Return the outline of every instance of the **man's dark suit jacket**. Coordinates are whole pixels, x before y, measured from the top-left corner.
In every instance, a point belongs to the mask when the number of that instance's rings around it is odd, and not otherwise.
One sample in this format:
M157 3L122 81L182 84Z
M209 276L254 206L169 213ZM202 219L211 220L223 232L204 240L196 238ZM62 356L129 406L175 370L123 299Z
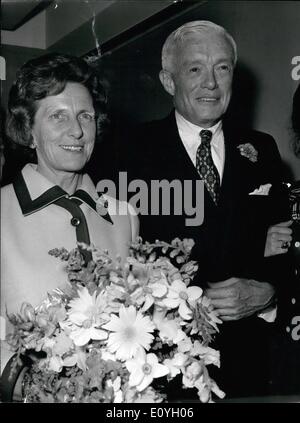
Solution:
M200 226L186 226L186 215L157 216L140 215L141 228L140 233L144 240L153 240L157 239L169 241L176 237L194 238L195 244L193 257L200 263L199 283L221 281L233 276L264 278L262 271L251 258L263 256L267 227L282 217L278 204L274 206L271 196L252 196L248 195L263 184L280 182L282 175L282 162L275 141L269 135L254 131L235 132L224 125L225 151L225 164L221 187L220 201L218 207L214 205L209 194L205 188L204 209L204 223ZM131 139L121 145L119 150L118 169L128 171L128 180L141 179L150 184L152 180L190 180L195 181L200 178L183 145L178 132L174 112L165 119L144 124L132 135ZM252 162L247 158L242 156L237 145L251 143L258 152L257 162Z
M193 282L204 286L208 282L217 282L233 277L244 277L278 284L283 283L278 259L263 260L263 255L267 230L270 225L284 220L286 211L284 207L279 207L278 201L270 196L248 195L263 184L278 184L282 177L282 163L275 141L271 136L257 131L238 131L230 128L223 122L225 146L225 162L221 188L219 205L215 207L206 188L204 199L204 223L200 226L186 226L186 215L156 216L140 215L140 234L144 240L152 241L156 239L169 241L175 238L193 238L195 242L192 258L199 262L198 278ZM167 118L141 125L128 140L124 139L118 151L118 171L128 171L128 180L141 179L150 185L152 180L198 180L199 176L184 147L178 132L174 111ZM255 315L236 322L224 323L220 328L217 347L221 349L221 375L216 376L224 390L231 395L243 395L265 393L267 388L263 383L263 375L266 371L266 331L269 325ZM258 151L257 161L253 162L240 154L239 145L249 143Z

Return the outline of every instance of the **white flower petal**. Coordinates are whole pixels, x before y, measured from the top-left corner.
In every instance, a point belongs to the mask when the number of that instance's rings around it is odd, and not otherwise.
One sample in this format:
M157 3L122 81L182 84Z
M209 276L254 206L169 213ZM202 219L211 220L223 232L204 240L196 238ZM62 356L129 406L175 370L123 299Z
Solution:
M113 385L114 390L116 391L120 390L121 386L121 380L120 376L116 376L118 377L114 380Z
M152 383L153 379L152 375L151 374L149 375L144 375L143 379L139 385L137 385L136 389L140 392L144 390L146 388Z
M119 390L115 392L114 401L112 402L117 403L122 403L123 401L123 392L120 390Z
M134 372L136 369L141 367L137 362L135 359L130 359L126 361L125 365L127 369L130 373Z
M164 365L168 367L169 371L169 373L172 379L181 372L180 368L174 365L171 359L167 359L165 360L164 361Z
M90 340L91 339L90 336L89 331L83 328L80 328L76 330L71 332L70 337L74 341L75 345L80 346L86 345Z
M77 348L76 352L77 358L77 365L81 370L85 371L87 369L86 360L86 354L82 349L78 348Z
M129 385L131 386L135 386L139 385L142 381L144 377L144 372L143 374L142 368L138 367L130 374L129 381Z
M122 322L123 322L126 324L131 324L135 321L137 312L135 307L131 305L130 307L126 308L123 306L120 307L119 316Z
M75 354L72 355L67 357L63 360L63 366L69 367L74 366L77 362L77 358Z
M178 293L182 291L186 291L187 288L185 283L182 281L178 279L176 279L176 280L172 282L170 289L176 291Z
M120 326L122 323L120 320L120 318L113 314L112 313L110 321L101 327L103 328L110 331L114 332L118 330L119 330Z
M135 358L134 358L139 364L140 362L140 365L144 364L146 360L146 353L144 349L140 347L139 347L135 355Z
M158 378L167 375L169 372L169 370L167 366L161 364L157 364L153 367L152 376L153 374L153 378Z
M188 358L185 354L181 353L176 353L174 356L172 361L174 365L179 367L183 366L186 362Z
M178 298L172 298L168 297L162 300L162 303L167 307L172 309L178 307L180 300L178 296L176 297Z
M188 336L185 333L185 332L180 329L178 329L176 335L173 339L173 343L177 344L186 338Z
M203 291L200 287L194 286L192 286L187 288L187 293L190 300L195 300L199 299L202 295Z
M151 307L154 302L154 300L152 296L148 295L145 297L145 301L143 307L141 308L141 312L145 312L146 311Z
M107 339L108 335L109 334L105 331L100 329L94 328L93 327L89 329L90 333L90 338L94 340L103 340Z
M155 366L158 362L158 358L157 357L154 353L151 353L146 355L146 361L150 366L151 364L151 367Z
M153 283L152 285L151 283L152 292L153 296L160 298L164 296L167 292L168 290L166 286L160 283Z
M190 320L192 317L192 313L190 309L188 307L185 301L181 301L179 307L178 311L181 317L185 320Z
M73 323L79 326L81 326L84 321L87 320L87 315L82 312L78 311L70 311L69 314L69 320Z
M61 358L57 356L54 356L50 358L49 363L49 370L51 370L58 373L61 372L63 366L63 362Z

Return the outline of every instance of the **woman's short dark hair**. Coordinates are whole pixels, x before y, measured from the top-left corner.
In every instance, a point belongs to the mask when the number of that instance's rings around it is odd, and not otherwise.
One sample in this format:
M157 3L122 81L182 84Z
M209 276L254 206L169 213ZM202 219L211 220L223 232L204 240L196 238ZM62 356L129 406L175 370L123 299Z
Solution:
M293 100L292 121L292 128L294 132L293 147L296 156L300 158L300 85L299 85L294 94Z
M101 133L102 125L106 120L106 96L104 88L99 77L91 66L82 59L73 56L54 53L52 53L33 59L24 64L17 73L15 81L12 86L9 94L7 120L6 123L6 132L10 139L16 143L28 147L32 144L32 136L31 132L37 107L36 101L43 99L48 96L57 95L61 93L65 88L68 82L80 83L87 88L92 98L96 116L96 120L97 136Z

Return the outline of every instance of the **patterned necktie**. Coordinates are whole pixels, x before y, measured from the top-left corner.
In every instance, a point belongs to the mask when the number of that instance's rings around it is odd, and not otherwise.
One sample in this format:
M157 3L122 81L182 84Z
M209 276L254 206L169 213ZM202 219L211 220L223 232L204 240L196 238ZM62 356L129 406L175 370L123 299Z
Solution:
M211 153L211 148L210 144L212 137L212 132L208 130L201 130L200 135L201 139L201 143L197 149L196 158L196 168L201 178L204 182L206 187L210 194L215 204L217 205L219 200L220 180L219 174L213 161Z

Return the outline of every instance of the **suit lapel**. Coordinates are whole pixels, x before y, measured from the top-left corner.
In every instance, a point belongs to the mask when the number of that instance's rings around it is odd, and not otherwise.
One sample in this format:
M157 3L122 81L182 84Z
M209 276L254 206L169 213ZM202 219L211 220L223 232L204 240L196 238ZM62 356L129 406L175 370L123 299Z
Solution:
M240 161L238 155L238 151L235 145L235 138L233 133L229 131L224 128L225 155L224 171L222 181L220 193L220 203L226 202L234 200L237 196L241 189L242 178L241 172Z
M225 159L223 179L222 180L220 201L231 201L242 196L248 195L248 193L252 191L255 184L255 179L254 164L248 159L242 156L237 146L244 143L246 138L241 133L231 130L225 123L223 127L225 146Z

